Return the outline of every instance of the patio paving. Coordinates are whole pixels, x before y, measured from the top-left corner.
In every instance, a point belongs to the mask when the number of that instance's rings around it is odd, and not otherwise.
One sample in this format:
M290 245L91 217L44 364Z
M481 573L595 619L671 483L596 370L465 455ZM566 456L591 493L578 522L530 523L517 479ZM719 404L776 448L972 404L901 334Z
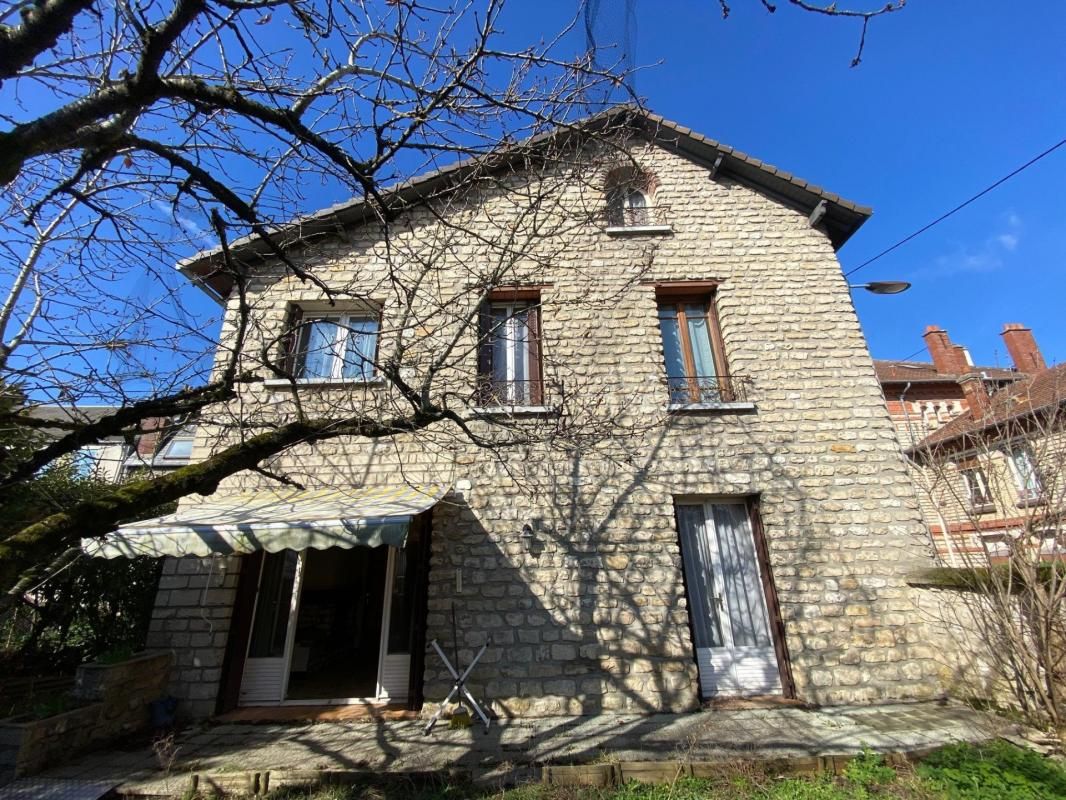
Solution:
M1014 731L1007 723L959 704L916 703L855 707L714 710L684 715L610 715L503 720L494 723L487 735L480 726L450 730L445 722L425 737L422 722L410 720L284 724L215 724L186 729L175 736L172 762L167 769L150 746L93 753L51 770L41 778L111 782L124 794L179 795L193 774L223 775L251 771L362 770L397 772L422 772L456 768L469 772L476 779L493 780L534 778L539 766L604 760L631 761L677 760L706 761L757 758L787 758L853 754L865 747L884 752L909 752L956 741L978 741Z

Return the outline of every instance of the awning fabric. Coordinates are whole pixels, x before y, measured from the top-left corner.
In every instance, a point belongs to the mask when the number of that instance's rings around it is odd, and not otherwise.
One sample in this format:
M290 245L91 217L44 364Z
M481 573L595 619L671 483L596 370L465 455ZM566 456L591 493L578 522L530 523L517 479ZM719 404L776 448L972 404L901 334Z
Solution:
M83 539L82 550L90 556L108 558L144 556L207 556L213 554L243 554L261 550L272 552L288 550L390 546L404 547L411 517L436 505L450 487L440 485L414 486L404 484L392 487L373 487L354 489L278 490L214 497L165 516L124 525L101 539Z

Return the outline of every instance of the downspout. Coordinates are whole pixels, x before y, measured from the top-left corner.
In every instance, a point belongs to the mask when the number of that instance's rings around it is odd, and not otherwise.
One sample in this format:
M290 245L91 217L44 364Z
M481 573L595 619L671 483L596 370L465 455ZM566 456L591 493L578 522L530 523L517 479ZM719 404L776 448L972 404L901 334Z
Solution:
M958 558L950 534L947 522L937 504L932 501L932 492L928 485L928 479L923 468L919 472L930 502L934 509L941 526L942 533L949 558L948 557L949 566L958 567ZM912 449L916 448L918 444L912 428L905 400L906 394L912 386L912 382L908 381L899 397L906 428L912 445ZM930 540L934 547L934 552L939 560L939 552L931 532L926 524Z

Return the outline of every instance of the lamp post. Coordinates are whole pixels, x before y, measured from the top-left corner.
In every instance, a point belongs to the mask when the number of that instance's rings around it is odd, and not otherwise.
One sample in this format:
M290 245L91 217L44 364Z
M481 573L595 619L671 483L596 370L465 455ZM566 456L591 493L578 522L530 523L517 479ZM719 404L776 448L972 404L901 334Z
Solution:
M889 295L898 294L906 291L911 287L911 283L903 281L874 281L869 283L859 284L849 284L848 289L863 289L877 295Z

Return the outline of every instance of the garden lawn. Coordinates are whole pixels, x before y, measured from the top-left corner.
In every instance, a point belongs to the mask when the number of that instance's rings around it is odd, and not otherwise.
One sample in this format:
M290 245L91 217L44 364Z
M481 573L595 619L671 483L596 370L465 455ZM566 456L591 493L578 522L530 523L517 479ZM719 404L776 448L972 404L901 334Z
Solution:
M472 784L440 783L415 783L396 777L351 786L308 789L288 789L269 793L270 800L878 800L1061 800L1066 799L1066 766L1000 740L980 746L961 744L939 749L913 768L897 769L886 765L879 755L868 753L853 760L841 777L781 778L761 772L755 764L724 764L721 776L714 779L683 778L674 783L651 785L632 783L612 789L548 786L537 783L508 790L494 790Z

